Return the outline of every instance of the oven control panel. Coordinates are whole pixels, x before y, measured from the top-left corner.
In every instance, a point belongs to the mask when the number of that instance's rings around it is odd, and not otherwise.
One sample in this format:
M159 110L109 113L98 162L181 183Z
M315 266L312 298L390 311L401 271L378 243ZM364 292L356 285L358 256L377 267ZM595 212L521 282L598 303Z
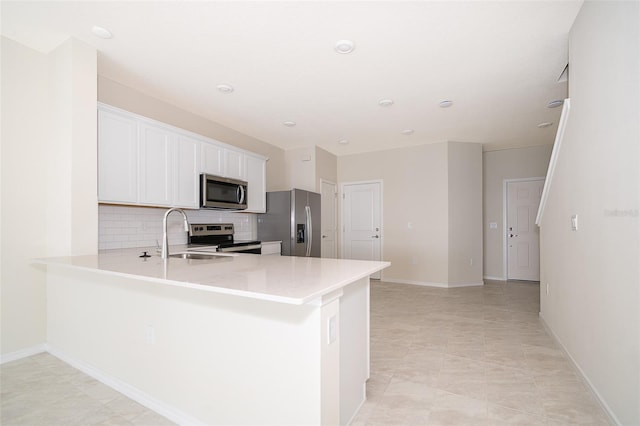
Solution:
M227 224L190 224L189 235L192 236L202 236L225 235L233 235L234 231L234 227L232 223Z

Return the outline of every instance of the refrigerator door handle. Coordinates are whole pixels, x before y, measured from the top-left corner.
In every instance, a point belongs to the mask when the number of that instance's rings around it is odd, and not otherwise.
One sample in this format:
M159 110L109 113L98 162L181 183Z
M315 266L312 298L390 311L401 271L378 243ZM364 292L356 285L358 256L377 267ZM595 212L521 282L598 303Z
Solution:
M313 230L312 227L311 208L307 205L305 208L306 218L307 238L306 257L310 257L311 253L312 241Z

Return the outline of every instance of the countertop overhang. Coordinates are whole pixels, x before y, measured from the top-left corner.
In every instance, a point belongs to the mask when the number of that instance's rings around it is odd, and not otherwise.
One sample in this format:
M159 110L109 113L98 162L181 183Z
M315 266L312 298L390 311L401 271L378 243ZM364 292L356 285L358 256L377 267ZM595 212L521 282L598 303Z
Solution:
M33 263L60 266L169 285L296 305L308 304L359 279L366 277L389 266L390 262L367 261L343 259L279 256L265 256L250 254L239 254L223 256L214 260L193 260L177 258L164 259L156 255L145 258L138 257L144 249L102 250L96 255L69 256L34 259ZM150 254L155 252L149 249Z

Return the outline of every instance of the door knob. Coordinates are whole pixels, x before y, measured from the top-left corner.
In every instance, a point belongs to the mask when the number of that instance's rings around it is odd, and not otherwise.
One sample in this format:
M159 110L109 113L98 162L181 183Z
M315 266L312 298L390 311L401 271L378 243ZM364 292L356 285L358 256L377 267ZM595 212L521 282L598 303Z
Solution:
M379 238L379 236L377 235L373 236L371 237L373 238Z
M326 238L327 236L326 235L322 235L322 238Z

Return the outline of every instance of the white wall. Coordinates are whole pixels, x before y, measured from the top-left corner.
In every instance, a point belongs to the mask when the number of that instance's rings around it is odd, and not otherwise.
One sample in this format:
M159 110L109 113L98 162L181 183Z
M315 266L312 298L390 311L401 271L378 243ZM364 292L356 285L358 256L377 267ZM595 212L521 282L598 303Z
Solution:
M543 145L532 147L484 152L483 157L483 236L484 278L505 280L504 271L504 212L503 181L507 179L542 177L546 175L552 149L552 145ZM490 229L490 222L494 222L498 225L496 229Z
M383 180L383 250L384 260L391 262L391 266L384 271L383 280L441 286L482 282L480 260L482 255L481 236L481 146L472 144L443 142L432 144L338 157L338 182L343 183L370 180ZM458 238L454 232L452 240L449 234L450 197L454 197L451 206L464 208L464 211L452 212L451 219L465 227L472 239ZM460 275L450 278L450 269L463 269ZM470 257L479 260L473 267L468 266ZM450 173L454 184L450 187ZM472 208L468 203L478 205Z
M32 257L45 256L47 251L46 215L41 198L33 194L42 194L43 180L47 178L39 173L47 169L47 152L45 143L47 139L48 83L47 56L8 39L2 37L2 93L2 124L1 131L2 167L1 172L2 198L1 319L1 350L3 355L44 343L46 335L45 277L42 271L29 265L28 259Z
M285 161L286 165L285 169L286 177L284 190L295 188L316 192L316 186L315 180L316 172L316 154L315 147L303 147L301 148L290 149L285 151Z
M640 78L640 2L595 2L587 1L583 6L570 33L570 61L569 94L572 104L565 135L541 224L541 316L606 405L618 423L626 425L640 425L640 214ZM570 217L578 214L578 231L572 231ZM548 283L549 295L544 291Z
M333 154L318 147L314 146L291 149L285 152L286 172L286 181L287 189L297 188L319 193L321 192L320 180L323 179L337 183L337 157Z
M482 284L482 153L482 146L479 144L448 142L448 230L449 247L448 260L449 265L448 276L448 282L449 286L459 285Z
M49 71L49 122L51 127L47 134L47 143L43 146L47 153L47 217L48 255L71 255L91 254L96 252L98 243L97 178L97 115L95 110L97 91L96 75L97 71L96 50L92 47L73 39L69 39L48 55Z
M1 351L3 359L10 359L20 351L30 351L46 341L46 317L44 276L42 270L31 265L29 259L42 256L90 253L97 251L96 156L95 102L96 51L71 38L49 54L39 53L9 39L2 38L2 298Z

